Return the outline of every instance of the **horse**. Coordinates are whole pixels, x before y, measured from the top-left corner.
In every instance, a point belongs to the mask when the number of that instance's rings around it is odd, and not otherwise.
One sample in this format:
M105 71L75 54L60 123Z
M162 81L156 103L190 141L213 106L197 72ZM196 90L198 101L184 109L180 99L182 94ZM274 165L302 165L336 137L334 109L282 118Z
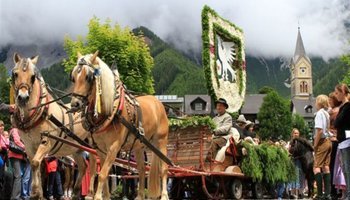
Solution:
M139 176L139 187L137 199L144 199L145 177L144 150L144 145L129 134L130 130L121 123L122 117L139 130L149 140L165 155L167 155L168 127L168 119L164 107L160 101L153 96L148 95L135 97L131 96L125 89L117 70L112 71L107 64L102 61L98 56L98 50L94 54L82 55L78 53L77 65L73 68L70 78L73 83L73 96L71 102L71 108L76 111L81 111L83 116L85 127L88 131L93 133L92 137L97 147L97 151L100 158L102 167L98 179L98 184L94 200L109 199L110 196L107 183L109 171L121 147L124 149L133 148L135 154ZM153 153L149 178L148 197L155 198L168 199L167 188L167 176L168 166L157 156Z
M31 162L32 172L32 188L31 199L43 199L43 192L41 184L41 179L40 166L43 159L47 154L59 156L64 156L73 154L74 159L78 165L79 173L74 189L74 194L73 199L78 199L82 178L85 173L86 168L83 156L81 151L42 135L40 133L47 131L52 135L60 137L64 137L64 133L56 128L57 127L47 119L47 116L53 115L64 124L68 123L70 128L74 130L79 138L84 139L89 135L83 128L81 122L73 122L73 120L81 119L79 115L69 116L65 111L63 107L56 102L42 106L41 105L54 99L49 92L43 79L35 65L38 60L38 56L30 58L22 58L19 54L15 53L13 59L15 65L12 71L12 79L11 86L14 91L14 95L16 108L14 113L11 117L12 125L16 127L20 130L20 136L26 147L25 151Z
M314 176L313 167L314 160L313 153L313 147L306 139L302 138L295 138L291 140L290 145L290 149L289 151L294 159L298 159L301 161L302 171L304 172L308 185L308 197L312 197L313 191Z

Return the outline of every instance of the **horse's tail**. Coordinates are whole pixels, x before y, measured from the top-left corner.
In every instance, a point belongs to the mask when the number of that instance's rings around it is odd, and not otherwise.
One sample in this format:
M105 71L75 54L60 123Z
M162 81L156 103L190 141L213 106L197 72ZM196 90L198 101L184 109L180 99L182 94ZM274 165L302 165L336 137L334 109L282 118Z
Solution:
M149 198L156 198L160 196L161 195L160 178L161 161L159 157L154 153L152 153L151 169L150 170L148 194Z

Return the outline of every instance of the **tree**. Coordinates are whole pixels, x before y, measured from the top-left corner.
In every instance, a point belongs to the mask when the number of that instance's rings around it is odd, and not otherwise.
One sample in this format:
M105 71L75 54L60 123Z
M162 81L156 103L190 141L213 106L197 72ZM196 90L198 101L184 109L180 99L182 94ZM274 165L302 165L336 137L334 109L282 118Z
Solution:
M258 114L259 127L259 133L260 137L264 140L269 139L282 139L286 140L289 139L292 126L292 115L290 109L289 102L280 96L274 91L267 94L264 98L263 102Z
M2 64L0 64L0 97L2 101L3 102L8 104L9 103L9 99L10 85L8 82L8 75L6 67ZM10 121L10 117L7 115L0 114L0 120L4 121L5 125L5 129L7 129L9 128L11 124Z
M267 86L263 86L263 87L259 89L258 93L261 94L268 94L268 93L276 91L274 88Z
M154 93L153 80L151 72L153 65L153 60L150 54L149 49L142 36L136 36L127 28L123 29L117 24L112 28L108 19L105 23L101 24L98 18L95 17L90 20L88 27L89 31L85 39L80 35L76 41L74 41L67 36L65 37L64 46L69 58L64 61L64 65L67 71L69 71L76 65L77 59L77 53L78 51L84 54L89 54L94 53L97 49L99 52L99 56L107 65L112 66L114 63L118 68L121 78L128 88L134 91L151 94Z
M299 131L301 136L308 138L309 137L310 129L308 125L305 121L303 117L301 115L297 114L293 114L292 122L292 126L293 128L297 128Z
M349 87L350 85L350 70L348 70L348 71L344 77L345 78L341 81L344 83L348 85ZM342 56L341 60L349 66L350 66L350 54L348 55L346 55Z

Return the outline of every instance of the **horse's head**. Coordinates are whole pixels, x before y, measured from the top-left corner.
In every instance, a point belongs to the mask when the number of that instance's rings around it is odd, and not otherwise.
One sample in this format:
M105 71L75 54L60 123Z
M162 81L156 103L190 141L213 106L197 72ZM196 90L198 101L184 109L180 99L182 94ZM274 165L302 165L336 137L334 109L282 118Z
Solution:
M83 107L87 102L89 97L92 93L93 87L95 83L94 81L95 77L94 75L95 71L95 65L98 65L97 60L98 51L94 53L96 54L90 54L83 56L79 53L78 54L78 59L77 64L73 69L70 75L70 78L74 85L73 88L73 96L71 101L71 105L72 111L76 111L82 109Z
M22 106L26 105L29 100L31 93L33 89L33 86L36 80L37 74L37 70L35 66L38 60L38 56L37 56L30 58L22 58L19 54L15 53L13 58L15 65L12 71L12 85L15 90L15 94L16 100L20 106Z
M312 146L306 139L300 138L294 138L290 143L290 153L291 153L293 157L299 157L305 155L306 152L311 152L313 151L313 147Z

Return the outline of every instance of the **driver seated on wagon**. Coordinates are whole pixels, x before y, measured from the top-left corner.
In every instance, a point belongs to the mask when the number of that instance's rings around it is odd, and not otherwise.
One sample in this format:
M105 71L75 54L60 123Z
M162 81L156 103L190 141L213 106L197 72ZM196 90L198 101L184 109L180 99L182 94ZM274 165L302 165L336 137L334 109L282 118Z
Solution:
M225 99L221 98L220 98L214 103L216 104L216 108L217 114L213 119L214 123L216 124L216 128L213 132L210 148L207 155L206 160L210 162L210 161L214 160L219 150L226 145L228 137L230 130L232 127L232 117L225 111L228 107L228 105Z

